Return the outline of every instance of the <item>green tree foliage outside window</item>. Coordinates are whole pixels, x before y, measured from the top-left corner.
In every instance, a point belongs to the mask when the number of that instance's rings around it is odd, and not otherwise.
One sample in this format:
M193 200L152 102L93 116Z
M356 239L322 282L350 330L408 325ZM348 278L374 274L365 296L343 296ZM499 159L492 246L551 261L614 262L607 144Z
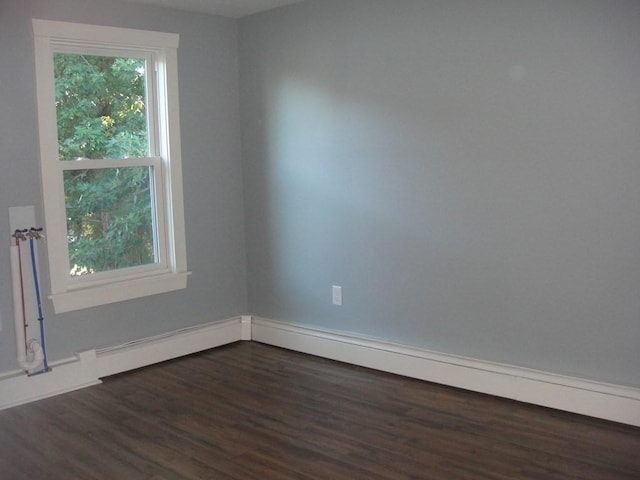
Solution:
M117 159L131 157L147 157L149 153L145 88L145 60L131 58L58 53L54 57L54 65L59 161L73 161L79 159ZM156 262L154 234L150 166L92 168L77 170L64 170L64 184L69 252L70 274L75 276L149 264Z

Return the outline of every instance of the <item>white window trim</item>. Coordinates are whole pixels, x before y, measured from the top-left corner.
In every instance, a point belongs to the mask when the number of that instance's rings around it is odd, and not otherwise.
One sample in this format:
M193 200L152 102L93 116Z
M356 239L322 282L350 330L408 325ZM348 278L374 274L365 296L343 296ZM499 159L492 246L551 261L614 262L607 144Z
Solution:
M182 178L178 90L177 49L180 37L176 34L32 19L35 49L35 62L41 168L47 248L51 286L51 298L56 314L186 288L187 271ZM66 218L61 166L57 154L57 147L56 112L53 79L53 53L65 45L100 46L139 51L152 51L157 60L157 96L160 100L157 115L161 123L158 129L159 160L164 168L161 187L164 213L156 234L165 236L167 262L163 269L144 273L144 268L131 275L120 275L101 282L74 282L69 275Z

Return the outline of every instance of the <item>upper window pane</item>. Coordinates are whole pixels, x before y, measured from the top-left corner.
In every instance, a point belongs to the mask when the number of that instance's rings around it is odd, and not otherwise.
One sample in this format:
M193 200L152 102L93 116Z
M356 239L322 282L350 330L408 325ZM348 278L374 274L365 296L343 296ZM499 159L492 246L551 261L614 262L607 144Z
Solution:
M147 112L146 77L146 60L139 58L62 53L54 53L54 72L58 138L58 155L60 160L74 160L79 158L100 159L149 156L149 142Z

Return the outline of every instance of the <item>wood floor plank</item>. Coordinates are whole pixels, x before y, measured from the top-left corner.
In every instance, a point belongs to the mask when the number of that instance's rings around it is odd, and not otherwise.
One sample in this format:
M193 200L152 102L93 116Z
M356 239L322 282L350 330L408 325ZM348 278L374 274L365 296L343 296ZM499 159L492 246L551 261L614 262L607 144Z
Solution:
M0 412L0 478L10 480L67 479L94 480L294 480L385 480L408 479L451 480L569 480L640 480L640 432L638 428L547 409L380 372L250 342L238 343L105 379L103 384Z

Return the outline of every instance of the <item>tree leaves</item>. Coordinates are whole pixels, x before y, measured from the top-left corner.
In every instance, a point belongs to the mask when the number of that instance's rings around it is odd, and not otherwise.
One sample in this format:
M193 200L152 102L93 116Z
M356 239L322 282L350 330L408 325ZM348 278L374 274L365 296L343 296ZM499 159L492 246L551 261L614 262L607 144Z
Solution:
M147 128L145 89L145 62L141 59L57 53L54 56L54 69L57 118L60 160L72 160L76 158L107 158L144 157L148 155ZM118 143L117 138L135 138L136 142Z
M145 91L145 60L130 58L56 53L54 61L59 160L70 161L78 158L101 159L149 156ZM155 262L155 252L150 167L126 167L77 170L64 170L64 182L71 275L80 275L148 264Z

